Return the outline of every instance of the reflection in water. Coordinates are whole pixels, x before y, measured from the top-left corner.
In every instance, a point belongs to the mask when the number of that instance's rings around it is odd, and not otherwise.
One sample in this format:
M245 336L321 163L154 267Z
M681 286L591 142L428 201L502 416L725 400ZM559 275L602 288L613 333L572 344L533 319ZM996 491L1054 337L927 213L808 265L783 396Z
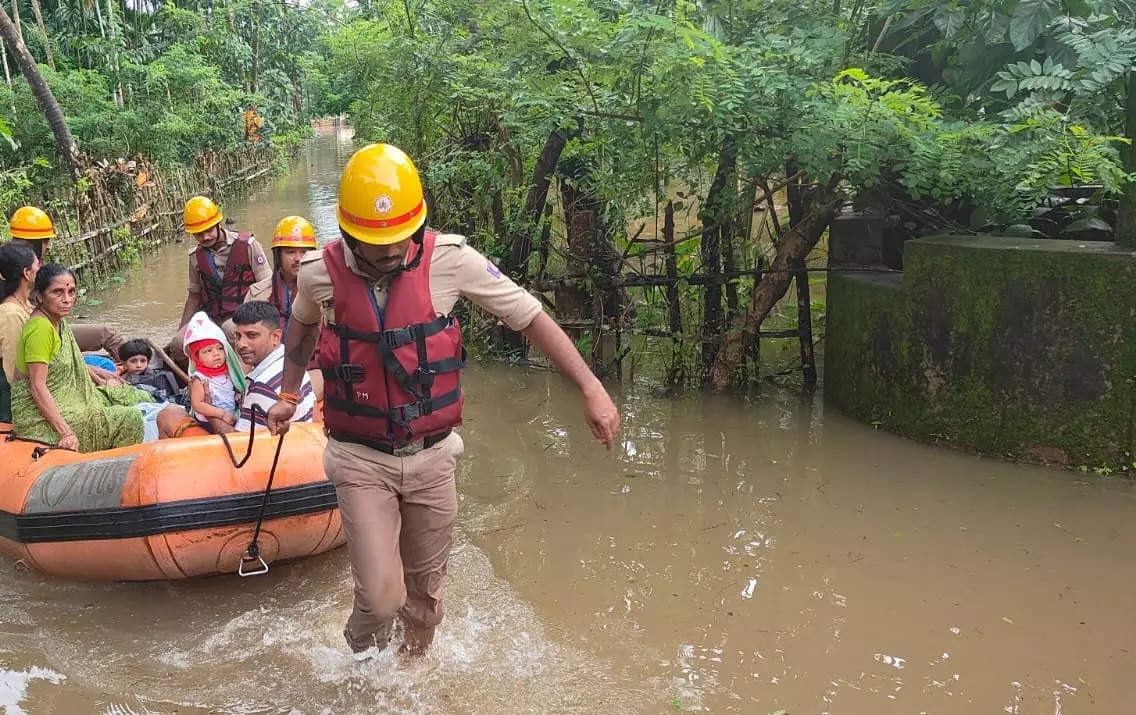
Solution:
M363 664L349 658L340 635L351 593L345 551L274 568L262 579L215 578L185 583L68 584L9 568L0 580L0 705L8 712L288 712L660 712L686 710L749 713L1117 713L1130 711L1136 538L1136 489L1118 480L1078 482L1068 474L1002 463L908 442L824 411L821 401L771 389L748 402L714 396L658 401L644 388L629 386L619 398L626 429L621 447L608 453L594 446L573 389L556 374L478 364L467 373L466 458L459 474L460 516L447 593L447 615L434 651L420 662L399 662L390 654ZM324 136L290 176L227 211L263 236L281 215L307 209L324 239L334 234L335 169L351 150L346 143ZM180 312L186 270L183 246L159 255L107 301L101 314L135 330L157 336Z

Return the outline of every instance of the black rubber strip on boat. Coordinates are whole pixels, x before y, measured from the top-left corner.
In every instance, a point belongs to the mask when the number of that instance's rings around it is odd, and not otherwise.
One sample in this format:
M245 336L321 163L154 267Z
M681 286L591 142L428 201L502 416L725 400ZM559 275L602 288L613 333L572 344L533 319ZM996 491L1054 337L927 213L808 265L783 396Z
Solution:
M156 505L31 514L15 514L0 510L0 536L23 544L133 538L175 532L256 523L264 492L250 493L179 501ZM276 489L271 493L265 513L265 520L328 511L337 508L335 489L328 481Z

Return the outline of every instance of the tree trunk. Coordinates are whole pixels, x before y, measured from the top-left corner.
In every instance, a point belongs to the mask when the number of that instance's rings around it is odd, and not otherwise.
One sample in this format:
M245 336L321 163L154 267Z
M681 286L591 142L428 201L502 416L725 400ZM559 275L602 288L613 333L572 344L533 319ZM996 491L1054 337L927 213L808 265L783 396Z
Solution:
M1115 232L1115 243L1136 249L1136 182L1130 182L1125 188L1120 201ZM1124 169L1130 173L1136 173L1136 70L1131 70L1128 75L1126 105L1126 137L1131 141L1124 149Z
M11 0L12 13L11 20L15 27L17 35L21 41L23 41L22 26L19 9L19 4L18 0Z
M596 215L586 204L586 196L568 181L561 181L560 185L566 232L566 258L565 275L584 275L587 271L587 257L596 227L595 223ZM589 316L591 302L584 286L584 278L556 287L555 296L558 320L581 320ZM568 334L575 339L583 332L579 327L567 329Z
M807 180L803 175L794 180L790 180L786 187L786 191L789 214L789 224L790 228L798 224L805 214L805 206L803 196L803 186ZM798 172L795 162L786 162L786 176L791 177L795 176Z
M0 57L3 61L3 65L6 83L11 94L12 86L10 68L8 62L6 51L0 51ZM10 107L14 117L15 111L14 99L12 99Z
M259 27L259 14L256 10L256 6L254 4L254 16L252 46L252 59L250 83L250 93L255 94L258 90L258 77L260 54Z
M591 164L586 160L575 158L561 164L561 193L565 220L568 230L568 258L566 269L567 275L582 275L590 273L599 275L592 285L586 285L583 280L576 282L563 296L557 291L557 314L565 317L565 308L570 309L577 297L570 294L576 290L583 305L591 305L598 339L600 323L610 323L621 319L623 307L622 289L609 285L617 279L621 261L612 241L613 231L603 210L605 206L592 189L594 182ZM609 357L596 341L594 355L606 361ZM561 302L562 296L565 301L563 309Z
M785 294L793 278L793 270L798 267L815 245L836 214L843 202L843 197L829 186L818 186L806 195L808 210L798 224L787 231L777 245L776 257L751 294L750 302L744 314L738 318L724 336L711 375L711 388L716 392L725 391L730 385L735 371L744 356L745 349L756 337L762 322L770 311Z
M550 134L533 169L533 173L518 231L513 237L509 259L505 267L507 273L519 284L527 278L528 259L531 253L533 233L546 204L550 182L564 148L574 133L558 128Z
M721 245L723 253L723 269L728 274L735 274L737 267L734 237L733 233L734 225L734 220L725 220L719 231ZM732 320L736 316L739 306L739 300L736 282L729 282L725 284L727 312L728 320Z
M98 0L95 0L95 6L99 14L100 28L105 23L104 37L108 40L111 50L110 62L114 85L112 92L113 99L117 108L122 108L123 104L121 91L119 66L119 50L117 46L116 23L113 0L106 0L107 6L107 11L105 19L103 18Z
M708 274L718 274L722 271L721 248L722 229L733 209L732 200L735 181L736 149L732 136L724 141L716 172L700 214L704 232L701 241L701 252L703 271ZM703 387L708 386L711 369L716 359L719 347L719 340L725 323L722 308L722 286L716 282L706 286L703 295L703 316L701 354L701 382Z
M36 19L39 28L43 37L45 53L48 65L54 70L56 69L50 42L43 18L41 6L39 0L32 0L32 6Z
M77 146L64 117L62 110L20 37L9 15L0 6L0 32L16 59L54 134L58 151L73 181L79 178L79 159Z

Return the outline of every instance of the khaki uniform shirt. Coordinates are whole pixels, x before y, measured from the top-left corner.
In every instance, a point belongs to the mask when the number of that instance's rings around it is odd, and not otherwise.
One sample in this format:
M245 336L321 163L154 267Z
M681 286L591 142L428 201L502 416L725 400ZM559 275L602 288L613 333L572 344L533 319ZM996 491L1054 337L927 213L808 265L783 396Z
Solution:
M271 273L268 277L258 281L250 287L245 297L244 302L257 301L271 302L271 298L273 289L273 276Z
M438 315L449 315L459 297L464 297L495 316L510 328L518 331L527 328L543 310L539 300L512 281L483 255L467 244L464 236L453 234L438 234L430 265L430 287L434 309ZM332 282L321 249L309 252L302 260L292 318L309 325L334 322L334 310ZM389 293L387 281L379 280L373 290L379 307L385 306ZM349 268L358 275L370 280L359 268L351 251L344 245L345 260Z
M196 252L200 250L207 250L211 253L218 272L223 276L232 247L238 236L236 232L223 229L224 242L220 245L211 249L203 249L196 244L189 250L188 259L188 293L201 293L202 289L200 272L198 268ZM249 257L254 275L255 281L259 282L271 277L272 269L266 257L264 250L255 238L249 238Z

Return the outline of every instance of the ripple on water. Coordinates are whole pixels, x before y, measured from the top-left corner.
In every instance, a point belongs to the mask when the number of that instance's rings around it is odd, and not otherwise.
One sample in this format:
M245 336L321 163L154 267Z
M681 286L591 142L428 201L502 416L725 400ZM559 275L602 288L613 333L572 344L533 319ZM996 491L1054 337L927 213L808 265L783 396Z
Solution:
M228 712L256 712L286 707L301 712L541 712L630 711L638 701L635 689L616 685L608 675L609 665L585 650L556 643L527 604L521 602L507 584L495 578L485 554L467 542L451 558L446 618L432 649L425 658L409 660L397 657L398 633L392 646L370 660L358 663L347 651L340 632L350 604L351 581L343 563L319 566L310 577L323 583L320 589L310 589L298 573L290 573L253 606L209 617L210 597L190 607L200 586L124 584L106 590L94 585L80 600L92 601L90 615L99 624L76 639L66 623L46 623L37 636L52 661L64 664L69 682L90 690L109 693L135 692L137 700L106 705L108 713L145 712L148 707L164 713L172 706ZM114 614L113 599L149 597L166 601L158 610L184 610L186 626L172 635L163 624L125 621ZM63 676L47 669L8 670L0 686L0 704L16 707L32 677L62 682ZM290 593L306 594L289 602Z

